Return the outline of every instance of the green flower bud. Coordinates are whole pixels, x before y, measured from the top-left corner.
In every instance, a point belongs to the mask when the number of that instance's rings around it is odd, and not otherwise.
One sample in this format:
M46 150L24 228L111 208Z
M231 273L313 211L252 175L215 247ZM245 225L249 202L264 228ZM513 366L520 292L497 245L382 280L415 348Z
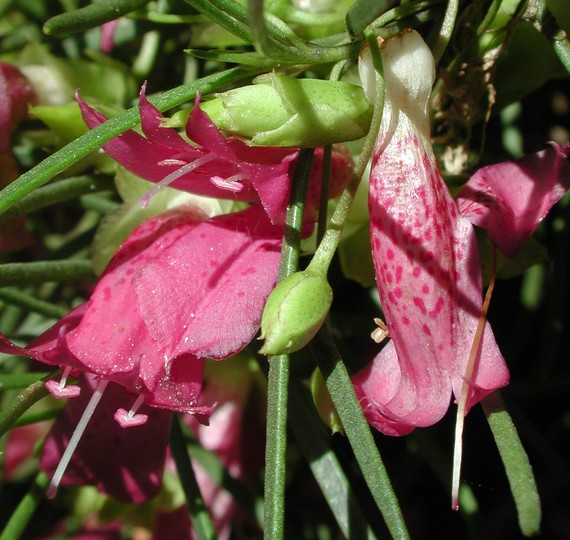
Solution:
M332 434L339 433L344 434L344 429L341 421L335 408L323 377L320 370L316 369L311 376L311 392L316 408L321 419L331 430Z
M313 272L303 271L294 274L278 284L269 297L262 316L261 329L261 337L265 342L260 352L267 355L287 354L297 351L303 347L312 339L323 323L327 315L332 302L333 292L324 275Z
M250 139L252 144L262 146L297 146L312 147L358 139L367 134L372 116L372 106L365 96L361 87L345 82L310 79L297 79L273 73L258 77L253 85L242 87L218 95L215 99L201 103L201 107L219 128L229 133Z

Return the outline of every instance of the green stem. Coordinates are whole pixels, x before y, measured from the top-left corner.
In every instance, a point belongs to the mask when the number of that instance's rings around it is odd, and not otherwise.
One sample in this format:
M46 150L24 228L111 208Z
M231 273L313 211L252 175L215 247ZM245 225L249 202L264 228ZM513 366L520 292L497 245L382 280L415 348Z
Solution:
M328 329L325 324L311 343L311 350L316 359L327 386L334 405L366 482L391 534L394 539L408 539L409 535L395 494L383 463L353 387L346 367Z
M50 377L47 376L32 384L17 396L15 400L6 408L0 412L0 437L8 431L19 417L35 403L49 394L45 387L45 381Z
M384 80L381 59L376 38L373 34L367 33L366 37L370 47L376 70L376 96L370 129L363 146L362 151L355 164L354 171L350 181L340 197L334 212L329 222L328 227L309 265L309 269L318 273L326 274L339 243L344 225L348 217L351 206L375 146L376 140L381 123L384 103Z
M44 261L24 263L8 263L0 265L0 287L15 285L25 285L42 283L47 282L56 282L61 283L88 280L94 280L95 277L93 273L91 261L83 260L57 260L53 261Z
M41 471L36 477L30 489L20 502L18 506L12 514L4 529L0 535L0 540L17 540L23 533L39 503L45 498L45 492L50 481L49 477Z
M9 207L37 188L42 185L92 151L134 126L140 120L138 106L132 108L117 116L110 119L73 141L44 160L39 164L21 176L0 192L0 214L4 213ZM234 68L208 76L194 82L180 86L154 97L150 101L161 112L177 106L195 98L197 92L204 94L209 93L218 86L230 83L261 72L261 70L247 70L240 68Z
M269 356L267 419L267 428L265 478L264 535L267 540L280 540L284 538L285 493L287 434L288 385L290 368L288 355ZM278 281L282 280L295 272L298 266L303 212L314 149L301 149L297 164L290 201L287 211L286 224L281 253Z
M179 416L175 413L172 424L170 439L170 448L173 456L180 481L184 491L188 507L193 528L197 536L198 540L210 540L216 538L215 530L211 518L200 491L189 455Z
M503 400L499 392L495 391L484 399L481 403L504 465L517 510L520 530L524 535L530 537L539 533L542 513L540 499L534 475L527 455Z

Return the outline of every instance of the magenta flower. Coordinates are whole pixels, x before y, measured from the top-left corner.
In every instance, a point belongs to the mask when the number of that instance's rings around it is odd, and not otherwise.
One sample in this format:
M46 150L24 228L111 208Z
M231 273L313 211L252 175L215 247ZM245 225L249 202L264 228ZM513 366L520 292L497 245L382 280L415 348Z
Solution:
M211 410L199 403L204 358L225 358L241 350L258 332L263 305L276 280L282 230L270 223L259 205L243 211L204 220L188 209L169 212L148 220L135 229L111 261L88 302L77 308L25 348L19 348L0 335L0 351L14 354L25 354L47 364L63 366L64 373L61 381L49 381L47 388L57 397L76 397L81 388L65 384L68 375L86 372L97 376L101 381L118 383L136 397L116 404L115 419L121 427L138 426L148 422L148 414L137 412L143 403L159 408L207 416ZM148 471L140 469L140 474L145 475ZM134 490L132 498L140 496Z
M188 145L175 130L160 128L158 111L147 102L143 89L140 106L143 129L148 139L129 131L105 145L107 151L130 170L161 185L171 184L201 194L230 196L255 203L245 210L209 219L187 206L150 218L134 230L112 258L88 302L77 308L25 348L18 347L0 335L0 351L28 356L63 369L62 380L45 383L55 397L78 397L81 387L67 384L68 376L85 372L100 379L80 419L75 405L54 431L42 462L49 471L60 457L48 495L53 495L59 482L90 482L124 500L145 500L153 490L142 485L156 489L156 460L142 462L137 471L124 470L118 485L103 472L88 448L79 452L74 472L64 473L91 418L116 405L114 418L121 428L143 426L149 422L149 414L140 410L143 405L207 417L212 409L200 403L204 358L224 359L238 352L252 340L259 328L263 306L276 281L283 229L282 220L290 188L290 173L297 157L297 149L251 148L236 139L226 139L196 106L186 131L198 146ZM305 215L308 232L314 220L320 193L321 169L320 154L312 167ZM344 150L334 151L331 194L337 194L351 174L351 162ZM97 414L97 408L108 383L116 383L135 397L120 404L114 398ZM80 101L85 120L92 127L105 119ZM72 435L69 418L79 420Z
M167 185L199 195L250 202L260 202L273 223L283 223L291 185L290 181L299 152L298 148L252 147L235 137L226 138L200 108L198 96L186 127L186 135L194 144L186 142L175 129L161 127L161 113L147 101L144 85L141 90L139 107L144 137L134 131L128 131L103 145L104 150L119 163L139 177L158 184L156 189ZM338 195L348 180L352 170L352 161L343 147L334 146L330 197ZM318 203L321 183L319 161L323 151L318 149L310 181L310 195L308 199L307 219L313 219ZM85 122L92 129L106 120L104 116L78 99Z
M481 170L464 189L459 209L441 177L431 145L427 107L434 76L433 57L418 33L410 31L382 43L386 90L386 101L380 134L374 151L369 196L371 239L379 295L391 340L371 363L353 376L353 383L368 421L387 435L405 435L416 427L433 425L447 412L452 392L459 401L464 383L469 385L464 412L490 392L507 384L510 375L489 326L486 322L472 361L470 357L482 310L480 261L473 226L460 212L470 204L477 224L488 226L493 241L510 253L536 229L538 221L568 185L568 165L561 159L569 151L557 149L531 157L518 164L503 164ZM537 174L548 155L553 158L541 188L537 182ZM362 74L366 81L366 64L362 62Z

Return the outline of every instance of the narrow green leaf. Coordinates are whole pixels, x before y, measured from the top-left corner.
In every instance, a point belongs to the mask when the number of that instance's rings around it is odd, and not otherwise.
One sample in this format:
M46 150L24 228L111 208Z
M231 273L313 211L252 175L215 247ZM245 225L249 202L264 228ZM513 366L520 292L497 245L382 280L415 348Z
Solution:
M297 385L293 385L290 390L289 413L289 423L298 442L308 462L312 472L345 538L364 539L374 539L375 535L369 526L352 491L350 483L336 455L331 447L331 439L320 421L309 407L304 391Z
M53 318L60 318L67 314L69 309L38 298L35 295L29 294L19 290L10 288L0 288L0 299L8 303L25 309L29 312L33 312Z
M37 189L25 197L17 204L12 207L6 212L0 216L0 224L19 215L27 214L58 203L74 199L81 195L89 193L95 193L100 191L114 189L113 181L110 177L83 175L58 181L38 189Z
M8 407L0 411L0 437L6 433L13 426L14 422L28 410L31 406L44 397L48 395L48 392L45 388L45 381L50 377L48 376L30 385L13 400Z
M51 375L52 374L37 372L32 373L20 373L0 374L0 391L24 388L42 379Z
M285 495L285 477L286 469L288 389L290 365L289 355L277 355L268 358L269 365L267 409L267 425L265 477L264 533L266 540L282 540L284 533ZM278 282L295 273L298 266L303 212L314 149L302 149L296 167L289 204L287 210L285 231L282 246L278 276Z
M151 0L99 0L81 8L51 18L44 25L43 30L46 34L59 36L82 32L118 18L147 4Z
M530 462L500 393L496 391L482 400L482 405L503 462L518 513L519 526L523 535L530 537L539 533L542 514L539 494Z
M247 51L243 52L235 51L235 52L224 50L207 50L193 49L185 49L184 52L201 59L233 63L241 65L258 67L263 68L271 68L279 62L265 57L257 52L251 52Z
M170 440L170 447L176 466L177 471L184 491L193 527L198 539L199 540L211 540L216 538L215 530L209 513L199 488L188 452L179 417L175 414L173 419Z
M373 21L393 6L397 2L394 0L357 0L348 11L346 17L346 29L352 37L362 36L366 27Z
M365 480L391 534L394 539L408 539L409 535L398 502L377 447L371 433L370 428L365 418L343 361L326 325L325 325L317 335L311 344L311 350L325 379L330 394Z

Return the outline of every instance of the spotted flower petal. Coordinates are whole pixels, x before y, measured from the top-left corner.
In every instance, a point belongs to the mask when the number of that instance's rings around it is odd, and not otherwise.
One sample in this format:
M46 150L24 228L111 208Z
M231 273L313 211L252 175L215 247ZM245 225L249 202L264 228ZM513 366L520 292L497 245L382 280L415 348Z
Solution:
M474 231L468 220L461 216L438 170L430 139L427 105L434 74L433 59L427 46L414 30L382 43L382 55L385 75L386 101L380 134L375 148L370 181L369 202L372 246L378 289L391 340L373 361L354 376L353 383L369 422L388 435L402 435L419 426L428 426L438 421L448 409L452 392L459 397L475 332L481 312L481 273ZM487 323L472 377L468 408L493 390L508 383L508 371Z

